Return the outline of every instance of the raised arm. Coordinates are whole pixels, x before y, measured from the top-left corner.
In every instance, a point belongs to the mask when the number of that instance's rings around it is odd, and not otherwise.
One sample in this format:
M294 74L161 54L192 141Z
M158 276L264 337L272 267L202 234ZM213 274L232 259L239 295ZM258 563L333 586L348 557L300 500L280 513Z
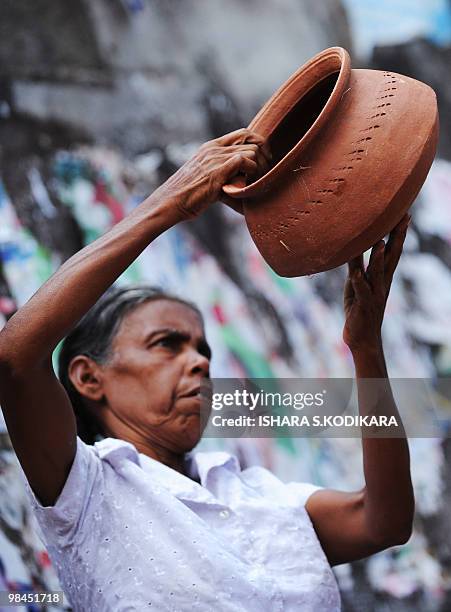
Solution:
M349 273L345 289L345 306L346 322L343 336L352 353L355 366L358 389L359 411L361 415L381 415L394 416L398 425L395 437L362 437L365 486L361 492L349 493L330 490L318 491L311 496L306 507L329 561L333 564L348 562L367 556L391 546L404 543L410 538L414 508L414 499L410 473L409 451L402 424L391 391L384 358L381 336L381 325L393 275L401 254L408 223L406 216L391 234L387 245L382 241L374 246L367 270L364 270L362 256L350 262Z
M219 197L222 186L232 177L240 172L252 175L267 169L268 150L258 135L242 129L202 145L197 154L177 171L172 177L107 233L80 251L63 264L58 270L8 322L0 334L0 401L12 443L29 482L43 505L50 505L55 502L65 482L75 455L76 445L76 423L69 399L53 371L51 355L58 343L82 317L113 282L157 236L178 222L195 217Z

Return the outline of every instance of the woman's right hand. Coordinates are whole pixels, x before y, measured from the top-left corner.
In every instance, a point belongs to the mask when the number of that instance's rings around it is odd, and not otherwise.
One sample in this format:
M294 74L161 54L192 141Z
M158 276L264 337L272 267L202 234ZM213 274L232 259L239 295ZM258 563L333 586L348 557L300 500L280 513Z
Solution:
M77 429L70 399L55 375L52 363L52 352L60 341L75 325L149 244L171 226L179 221L194 217L218 198L223 185L238 173L256 174L266 170L268 151L261 138L247 130L239 130L203 145L197 154L176 172L170 179L110 230L67 260L21 308L9 320L0 334L0 401L12 442L31 487L45 506L55 504L67 479L77 448Z
M262 137L246 128L243 128L203 144L195 155L189 160L162 185L152 194L151 198L166 199L170 208L168 212L173 218L174 223L195 218L214 202L220 199L226 202L239 211L239 203L231 201L221 192L223 186L233 177L240 173L253 177L257 177L268 171L271 157L268 145Z

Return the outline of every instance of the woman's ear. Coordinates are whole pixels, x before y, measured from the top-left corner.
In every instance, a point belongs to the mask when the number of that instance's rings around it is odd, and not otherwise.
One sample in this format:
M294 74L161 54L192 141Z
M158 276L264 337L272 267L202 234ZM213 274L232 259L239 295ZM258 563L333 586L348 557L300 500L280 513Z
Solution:
M98 401L102 400L104 396L102 372L100 366L92 359L84 355L78 355L71 360L68 369L68 375L72 384L81 395L92 401Z

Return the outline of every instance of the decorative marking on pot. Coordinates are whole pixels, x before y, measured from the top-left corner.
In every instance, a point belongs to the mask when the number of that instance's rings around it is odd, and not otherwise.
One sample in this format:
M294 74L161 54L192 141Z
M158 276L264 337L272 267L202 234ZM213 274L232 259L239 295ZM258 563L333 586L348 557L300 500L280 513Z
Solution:
M373 140L372 136L367 136L350 142L354 145L364 146L366 148L356 148L346 155L352 156L351 161L359 162L363 160L363 156L367 156L371 141ZM368 121L378 118L379 123L372 124L359 130L360 133L367 133L383 127L383 117L389 116L389 112L380 112L368 118ZM317 190L317 193L328 196L330 194L337 195L343 191L340 192L340 183L345 183L345 179L342 175L337 178L329 179L329 183L336 184L336 189L324 188ZM354 166L349 165L337 168L333 168L331 172L348 172L353 170ZM390 79L384 83L394 84L399 81L390 73L384 73L384 77ZM380 95L388 89L383 84L379 90L376 97L376 101L386 96ZM373 105L371 111L377 109L377 105ZM395 86L390 88L391 91L396 90ZM313 203L316 201L310 201L307 203ZM391 94L393 98L395 94Z
M438 117L435 93L428 86L413 79L388 71L351 69L349 55L343 48L335 47L320 53L301 68L273 95L248 126L267 139L273 152L274 164L265 175L246 186L241 178L224 187L226 194L242 199L246 221L253 240L269 265L281 276L299 276L326 270L342 264L369 248L388 233L403 216L416 196L427 175L435 153L438 134Z

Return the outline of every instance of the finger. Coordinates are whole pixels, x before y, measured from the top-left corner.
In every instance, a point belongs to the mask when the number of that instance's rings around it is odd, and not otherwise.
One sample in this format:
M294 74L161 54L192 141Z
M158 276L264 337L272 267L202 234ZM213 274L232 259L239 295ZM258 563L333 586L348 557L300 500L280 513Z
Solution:
M400 230L401 230L408 227L410 223L411 219L411 215L408 213L406 213L395 227L393 231Z
M344 288L344 296L343 296L345 308L349 307L352 303L355 295L351 279L349 276L346 280Z
M256 162L248 157L248 155L246 152L242 152L233 156L224 166L223 183L224 184L234 176L240 172L245 174L254 175L258 170L258 166Z
M243 158L242 156L242 163L241 161L240 171L247 175L252 176L258 174L258 169L259 171L258 165L256 162L248 157L244 156Z
M272 155L268 141L260 135L246 128L242 128L218 138L214 142L221 146L238 145L247 143L250 144L254 144L258 145L269 163L271 163Z
M410 215L405 215L401 220L390 233L389 240L389 245L391 245L396 239L400 239L404 240L408 227L410 223L411 217Z
M252 151L255 153L255 157L260 169L261 169L262 174L267 172L269 170L271 159L266 156L264 149L262 146L255 143L246 143L241 145L231 145L230 147L224 148L224 151L227 152L231 149L235 149L239 152L244 151Z
M380 297L385 297L384 268L384 260L385 244L383 240L381 240L373 246L370 257L370 260L366 271L367 277L374 294Z
M263 138L260 136L252 132L247 128L242 128L229 133L215 139L216 143L222 146L225 146L237 144L243 144L246 142L257 144L263 143Z
M268 171L268 165L265 159L259 152L257 145L244 145L239 147L239 153L243 156L255 162L257 166L257 170L253 174L260 176L264 174Z
M269 165L272 161L272 154L269 145L268 141L263 139L259 135L255 134L249 137L245 142L251 142L258 145L259 149L266 159Z
M241 144L235 144L229 145L220 149L224 154L228 154L232 152L239 153L243 151L252 151L256 153L259 149L259 145L255 143L245 143Z
M257 163L257 149L252 147L254 147L257 145L251 145L246 147L242 146L244 147L237 147L236 154L249 159Z
M399 262L403 247L409 223L410 223L410 216L406 215L390 234L385 251L385 273L386 281L390 285L396 268Z
M356 299L359 301L364 301L370 299L372 299L372 295L370 287L365 277L363 270L359 268L355 268L350 276L350 278Z
M374 265L374 261L377 253L379 252L381 248L385 248L385 242L382 240L380 240L372 247L369 260L367 271Z
M364 270L363 259L363 254L360 254L360 255L354 258L348 262L348 271L351 276L353 272L360 269L363 273Z

